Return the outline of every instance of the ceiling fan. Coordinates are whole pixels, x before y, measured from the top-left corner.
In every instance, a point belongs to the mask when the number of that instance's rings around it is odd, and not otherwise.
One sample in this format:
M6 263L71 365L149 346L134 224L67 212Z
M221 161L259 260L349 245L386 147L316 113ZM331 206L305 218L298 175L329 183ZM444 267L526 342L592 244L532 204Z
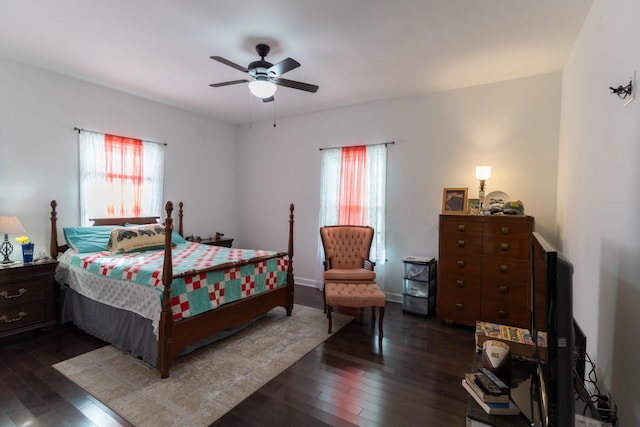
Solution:
M264 59L271 49L267 44L257 44L256 50L261 59L250 63L247 68L239 65L220 56L211 56L210 58L227 65L240 71L248 74L250 78L210 84L211 87L219 87L249 82L249 90L257 97L262 98L263 102L269 102L274 101L274 95L278 86L282 86L314 93L320 88L316 85L280 78L281 75L302 65L291 58L287 58L280 62L274 65Z

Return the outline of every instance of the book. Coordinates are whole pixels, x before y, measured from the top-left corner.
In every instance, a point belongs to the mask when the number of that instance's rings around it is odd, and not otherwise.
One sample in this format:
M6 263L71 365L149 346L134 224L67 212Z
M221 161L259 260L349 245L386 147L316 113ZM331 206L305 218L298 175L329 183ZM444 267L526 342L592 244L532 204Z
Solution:
M476 348L480 351L484 342L488 340L496 340L504 342L509 345L512 355L517 358L521 358L530 360L534 358L534 354L536 346L528 329L521 328L482 321L476 321L476 327L475 336ZM546 332L538 332L537 336L538 356L542 359L546 359Z
M509 399L508 403L496 403L486 402L481 399L473 390L469 384L466 379L462 379L462 385L473 398L487 414L494 415L516 415L520 413L519 409L511 399Z
M496 395L489 394L484 392L476 382L476 376L481 375L478 373L465 373L465 379L467 383L471 388L484 402L491 403L508 403L510 398L508 393L504 394Z

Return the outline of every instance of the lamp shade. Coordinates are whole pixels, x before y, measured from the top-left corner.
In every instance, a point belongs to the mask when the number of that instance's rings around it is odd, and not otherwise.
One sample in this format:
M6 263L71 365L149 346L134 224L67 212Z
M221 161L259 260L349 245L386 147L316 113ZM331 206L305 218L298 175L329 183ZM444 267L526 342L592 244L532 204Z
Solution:
M491 176L491 166L476 166L476 178L479 180L488 180Z
M24 229L16 216L0 216L0 234L22 234L26 233Z
M257 79L250 82L248 86L252 94L257 97L263 99L272 97L275 93L277 89L277 85L272 82L265 79Z

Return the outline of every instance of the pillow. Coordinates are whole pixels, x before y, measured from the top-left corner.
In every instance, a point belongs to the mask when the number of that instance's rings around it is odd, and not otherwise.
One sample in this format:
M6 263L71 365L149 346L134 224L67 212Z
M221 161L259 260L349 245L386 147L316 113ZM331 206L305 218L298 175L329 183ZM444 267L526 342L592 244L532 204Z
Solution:
M114 253L123 253L146 250L159 249L164 249L165 233L164 227L160 224L149 224L133 227L116 227L111 230L109 241L107 249Z
M181 243L185 243L187 242L174 228L172 231L172 245L181 244ZM129 222L125 223L125 227L137 227L141 226L140 224L136 224L128 223ZM155 226L160 225L163 227L165 227L158 223L154 223L152 224L144 224L147 225L151 225Z
M85 227L67 227L62 229L67 246L75 250L80 253L86 253L103 251L107 250L107 246L110 238L111 232L114 226L89 226Z

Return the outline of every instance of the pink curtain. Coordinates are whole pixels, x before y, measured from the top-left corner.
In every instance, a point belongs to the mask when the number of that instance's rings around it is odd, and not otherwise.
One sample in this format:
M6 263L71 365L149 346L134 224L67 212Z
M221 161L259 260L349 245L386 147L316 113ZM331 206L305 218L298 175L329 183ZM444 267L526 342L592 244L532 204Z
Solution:
M365 183L366 151L366 146L362 145L342 148L339 190L338 217L338 224L345 225L365 225L364 187Z
M108 216L113 217L141 216L141 190L143 179L143 164L142 159L143 145L141 140L105 134L105 145L107 169L107 183L109 192L108 209Z

